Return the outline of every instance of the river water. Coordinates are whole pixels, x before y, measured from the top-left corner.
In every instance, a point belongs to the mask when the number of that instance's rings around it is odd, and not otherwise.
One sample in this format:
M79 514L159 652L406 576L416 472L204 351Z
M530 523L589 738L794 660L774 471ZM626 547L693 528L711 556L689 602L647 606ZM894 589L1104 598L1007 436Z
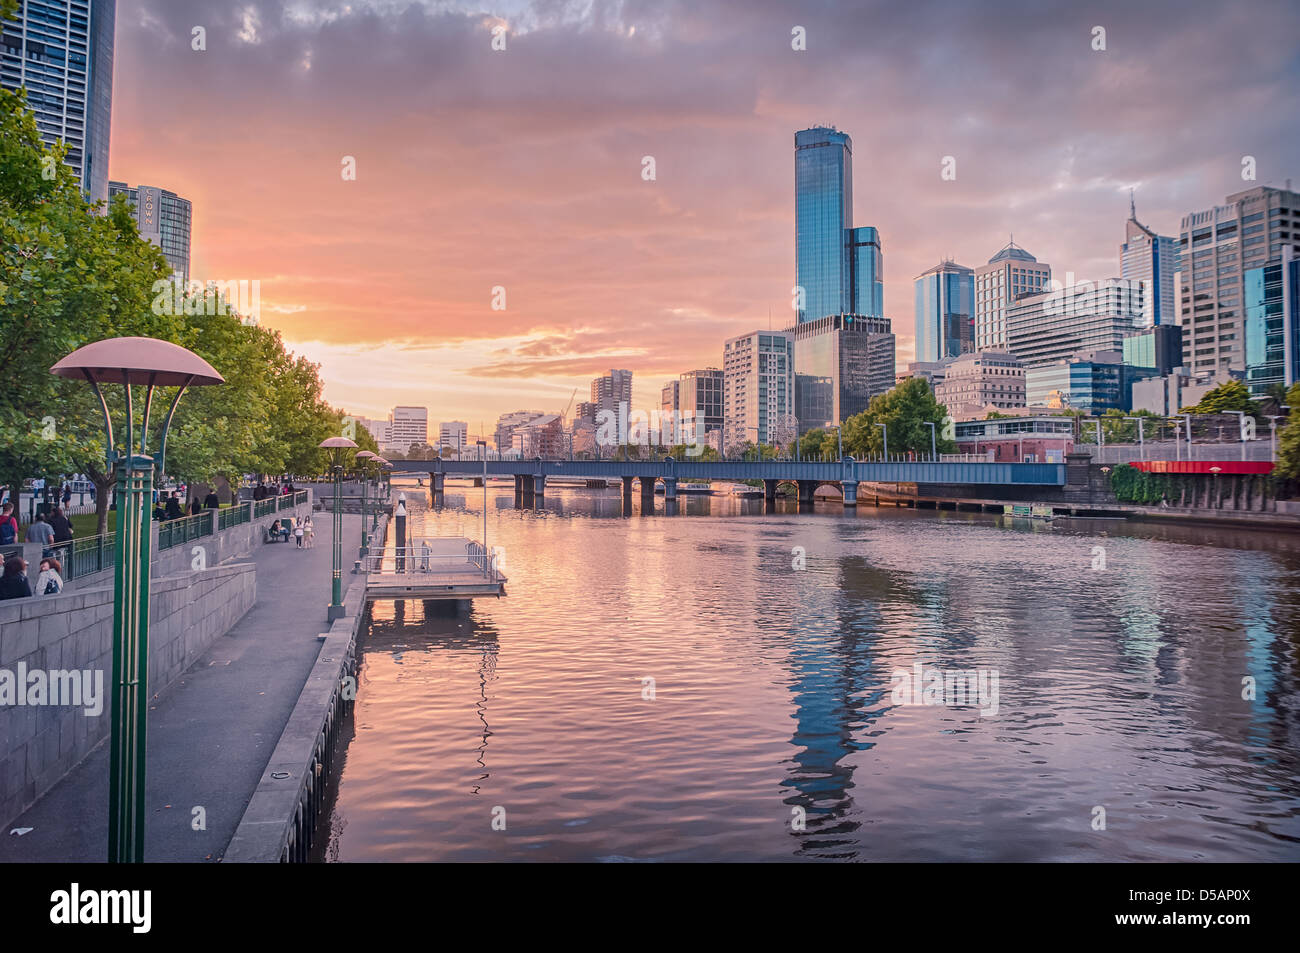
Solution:
M772 860L947 861L1300 861L1300 691L1300 537L1279 533L1070 520L1047 523L989 515L818 504L814 513L722 497L684 498L678 514L623 512L619 491L550 488L543 510L516 510L509 483L488 487L488 544L504 546L508 595L460 610L447 603L377 603L361 627L359 696L344 738L336 791L319 854L332 861L739 861ZM412 526L427 535L482 534L483 490L450 483L443 510L431 513L411 487Z

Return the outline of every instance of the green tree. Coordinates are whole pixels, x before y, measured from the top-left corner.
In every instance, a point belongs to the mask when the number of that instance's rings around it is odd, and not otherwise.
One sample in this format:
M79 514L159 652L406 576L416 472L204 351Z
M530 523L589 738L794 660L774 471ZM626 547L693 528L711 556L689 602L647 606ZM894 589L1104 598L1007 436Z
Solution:
M843 440L845 452L859 458L883 453L885 439L878 424L886 425L889 451L890 455L911 452L927 456L931 450L931 432L926 422L934 423L936 447L939 453L956 453L955 442L944 437L944 423L948 416L946 407L937 402L928 380L912 376L884 394L874 397L866 410L848 419L844 425Z
M1258 414L1258 408L1247 387L1242 381L1231 379L1217 386L1205 394L1198 404L1182 408L1181 413L1204 414L1219 414L1231 412L1242 412L1254 415Z
M1278 459L1275 474L1280 477L1290 481L1300 481L1300 383L1296 383L1286 393L1284 403L1290 407L1289 415L1278 439Z

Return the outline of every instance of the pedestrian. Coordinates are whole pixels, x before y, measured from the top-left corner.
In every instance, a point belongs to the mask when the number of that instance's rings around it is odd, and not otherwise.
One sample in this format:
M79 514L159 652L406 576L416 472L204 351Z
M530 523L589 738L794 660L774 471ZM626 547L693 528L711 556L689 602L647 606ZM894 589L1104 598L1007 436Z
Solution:
M65 482L61 499L63 507L67 507L69 505L72 493L70 482Z
M191 516L198 515L202 510L202 505L197 495L192 498L189 510Z
M183 518L184 514L179 501L176 491L172 491L166 502L165 511L165 519L172 520Z
M56 557L43 558L40 564L40 571L35 588L35 595L55 595L62 592L64 583L61 573L61 564Z
M17 543L18 523L13 514L14 507L12 503L6 502L0 508L0 545L8 545Z
M314 524L309 514L304 519L303 527L305 539L305 548L314 548Z
M72 540L75 535L70 521L61 507L56 506L51 515L49 522L54 534L54 542L66 542Z
M12 556L4 562L3 574L0 578L0 600L28 597L33 594L31 587L26 575L27 562L20 556Z
M155 501L155 503L152 513L152 519L155 521L160 521L164 520L166 515L165 511L165 507L161 500Z
M304 528L302 523L300 520L295 526L293 531L297 548L302 549L304 542Z
M45 547L50 546L54 540L55 535L52 527L45 520L40 512L34 515L34 520L28 528L25 539L30 543L40 543Z
M204 503L205 508L210 509L220 509L220 501L215 489L211 489L205 498Z
M254 489L252 496L253 500L259 502L265 498L265 489L262 483L260 481Z

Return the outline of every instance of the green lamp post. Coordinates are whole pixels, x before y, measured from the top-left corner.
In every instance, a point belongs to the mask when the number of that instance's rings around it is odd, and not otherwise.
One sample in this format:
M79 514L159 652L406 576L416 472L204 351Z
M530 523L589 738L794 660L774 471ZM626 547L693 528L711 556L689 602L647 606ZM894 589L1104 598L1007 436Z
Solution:
M343 455L347 449L355 449L357 445L352 441L344 437L329 437L317 446L330 451L333 480L332 583L331 602L327 610L327 620L331 622L344 616L344 610L342 599L341 568L342 556L342 515L341 506Z
M378 468L376 476L376 498L378 502L380 489L384 489L384 499L387 500L390 494L386 485L385 479L387 472L393 470L393 464L383 457L375 456L374 461ZM380 507L376 505L372 514L372 531L377 530L378 518Z
M120 337L94 342L67 355L50 369L57 376L88 381L99 400L104 416L107 464L116 474L117 523L113 638L108 860L112 863L142 863L144 847L146 734L150 573L150 515L155 467L160 475L164 470L166 437L180 398L188 387L221 384L225 379L197 354L169 342L144 337ZM148 451L149 420L155 387L178 387L161 428L156 461ZM124 423L121 443L115 440L111 414L100 384L121 384L124 392ZM134 432L133 386L145 387L138 450Z
M355 458L359 465L359 470L361 486L361 537L360 556L364 560L368 553L370 535L367 523L369 479L371 466L378 457L370 451L363 450L356 453Z

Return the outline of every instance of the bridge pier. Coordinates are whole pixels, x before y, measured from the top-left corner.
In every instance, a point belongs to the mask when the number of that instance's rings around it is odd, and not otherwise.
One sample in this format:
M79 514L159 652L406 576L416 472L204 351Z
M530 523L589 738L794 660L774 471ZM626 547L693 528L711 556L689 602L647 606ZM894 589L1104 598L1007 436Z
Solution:
M844 506L857 506L857 494L858 486L857 481L849 480L841 481Z
M677 479L672 477L663 477L663 481L665 488L665 502L675 502L677 499Z
M531 477L534 499L539 504L544 501L546 477L544 474L538 474Z
M643 513L649 512L653 512L654 507L655 485L655 478L640 477L639 479L641 491L641 507Z
M763 479L764 489L764 500L770 503L774 502L776 498L777 489L779 481L772 479Z
M797 480L798 490L798 503L800 507L807 506L812 506L814 503L814 496L817 485L817 481L807 480Z
M432 502L435 507L441 507L444 501L445 483L445 473L436 472L432 474L431 483L431 488Z
M473 478L472 486L478 488L483 487L484 483L484 479L481 475Z
M522 508L523 502L523 487L524 476L515 473L514 478L514 504L516 508Z

